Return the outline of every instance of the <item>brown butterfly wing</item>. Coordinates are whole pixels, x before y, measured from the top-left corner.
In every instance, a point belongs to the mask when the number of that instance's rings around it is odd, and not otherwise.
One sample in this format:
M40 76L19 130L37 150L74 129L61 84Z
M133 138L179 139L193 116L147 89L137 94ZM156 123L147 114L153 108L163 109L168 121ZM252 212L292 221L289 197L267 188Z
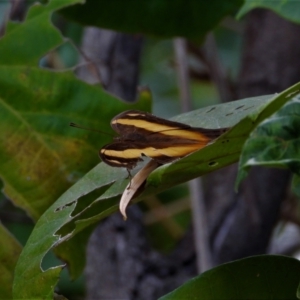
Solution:
M228 128L216 129L208 129L197 127L192 127L188 125L177 122L166 120L145 112L134 110L130 110L122 113L113 118L111 122L111 125L114 130L119 133L121 137L118 139L125 141L141 141L151 143L157 140L163 141L166 136L169 143L175 142L175 138L185 139L189 144L191 140L201 141L206 144L228 130Z
M142 156L147 156L152 158L162 164L167 163L202 148L227 130L228 129L215 129L193 128L188 125L159 118L148 113L135 110L131 110L122 113L113 118L111 122L112 128L121 135L116 142L106 145L101 149L99 154L103 161L112 166L124 167L131 169L140 161Z
M124 112L123 112L113 118L111 122L111 127L118 133L123 137L131 136L132 133L140 131L145 135L149 134L153 135L153 133L158 132L172 128L181 129L188 129L192 127L184 124L163 119L146 112L135 110L129 110Z
M133 153L129 150L133 149L137 149L141 147L141 143L127 142L120 141L105 145L99 152L99 155L102 160L103 161L109 165L116 167L124 167L128 169L130 169L134 168L139 161L142 161L141 157L141 154L136 155L136 151L133 156Z
M134 168L138 162L143 160L142 157L145 156L149 157L157 161L158 163L163 164L170 162L184 155L182 153L184 147L189 154L191 145L187 146L186 144L175 143L171 146L167 141L162 142L158 144L154 147L145 143L136 141L134 142L123 141L119 141L104 146L99 152L101 159L106 163L112 166L119 167L124 167L128 169ZM199 146L194 146L195 150L199 149Z

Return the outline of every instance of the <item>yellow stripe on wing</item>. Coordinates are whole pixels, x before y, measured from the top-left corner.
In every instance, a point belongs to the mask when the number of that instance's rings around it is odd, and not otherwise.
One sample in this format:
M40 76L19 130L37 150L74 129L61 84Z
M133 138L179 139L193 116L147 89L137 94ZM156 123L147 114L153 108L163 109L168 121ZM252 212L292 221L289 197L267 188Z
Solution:
M116 160L119 156L119 158L128 159L134 159L139 157L143 154L149 157L153 158L161 156L173 157L175 158L184 156L197 150L202 148L207 145L201 144L190 144L192 145L173 146L160 149L156 149L152 147L148 147L141 149L131 149L121 150L101 149L101 153L105 155L107 157L112 157Z
M112 121L112 124L132 125L138 128L141 128L149 131L154 133L155 132L160 133L165 135L174 136L174 138L180 138L196 140L204 142L206 142L210 141L210 138L199 132L196 132L179 128L152 122L145 120L129 119L123 118L125 119L116 119Z

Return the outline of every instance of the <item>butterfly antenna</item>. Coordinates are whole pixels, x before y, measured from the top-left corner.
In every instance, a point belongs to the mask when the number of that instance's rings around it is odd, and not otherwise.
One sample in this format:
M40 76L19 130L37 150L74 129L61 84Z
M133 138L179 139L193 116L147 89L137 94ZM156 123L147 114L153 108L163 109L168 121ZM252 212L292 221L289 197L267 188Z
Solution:
M79 125L72 122L69 124L72 128L73 127L86 130L91 131L97 132L103 134L111 136L115 136L114 135L110 134L109 133L94 129L90 128L83 127Z

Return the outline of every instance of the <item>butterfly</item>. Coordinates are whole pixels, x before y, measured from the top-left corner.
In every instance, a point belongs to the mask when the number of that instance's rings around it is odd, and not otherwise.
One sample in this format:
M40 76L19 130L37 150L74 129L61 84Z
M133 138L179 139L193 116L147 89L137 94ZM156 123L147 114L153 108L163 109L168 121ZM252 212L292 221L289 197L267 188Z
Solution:
M128 173L141 161L143 156L150 157L158 163L162 165L183 157L204 147L229 129L228 128L212 129L199 128L157 117L149 113L136 110L128 110L117 115L111 121L111 127L121 136L114 138L113 142L100 149L99 155L103 162L114 167L123 167L127 169Z

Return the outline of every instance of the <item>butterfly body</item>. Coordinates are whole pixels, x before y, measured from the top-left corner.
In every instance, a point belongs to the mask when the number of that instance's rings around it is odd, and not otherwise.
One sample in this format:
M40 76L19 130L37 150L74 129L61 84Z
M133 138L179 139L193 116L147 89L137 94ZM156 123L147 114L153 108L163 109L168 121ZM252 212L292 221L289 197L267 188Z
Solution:
M187 155L195 151L204 147L228 129L208 129L192 127L182 123L166 120L145 112L134 110L130 110L122 113L113 118L111 122L112 128L121 136L114 139L114 142L104 146L99 152L101 159L106 163L112 166L119 167L124 167L129 170L135 167L138 162L143 160L141 156L146 156L151 158L161 164L165 164Z

